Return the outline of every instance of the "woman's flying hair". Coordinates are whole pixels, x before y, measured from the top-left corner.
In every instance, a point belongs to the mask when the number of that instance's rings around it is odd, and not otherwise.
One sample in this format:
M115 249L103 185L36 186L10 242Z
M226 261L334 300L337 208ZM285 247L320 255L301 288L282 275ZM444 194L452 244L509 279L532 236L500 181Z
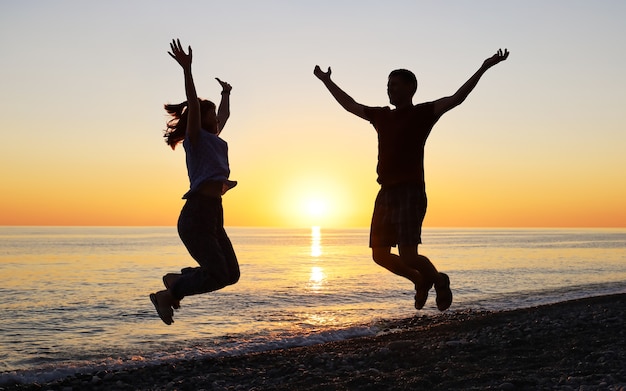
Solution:
M188 112L187 108L188 104L186 101L178 104L165 104L164 108L172 118L167 121L167 127L164 136L166 143L174 150L177 144L185 138L187 123ZM199 99L200 105L201 116L209 110L215 110L216 106L213 102L207 100Z

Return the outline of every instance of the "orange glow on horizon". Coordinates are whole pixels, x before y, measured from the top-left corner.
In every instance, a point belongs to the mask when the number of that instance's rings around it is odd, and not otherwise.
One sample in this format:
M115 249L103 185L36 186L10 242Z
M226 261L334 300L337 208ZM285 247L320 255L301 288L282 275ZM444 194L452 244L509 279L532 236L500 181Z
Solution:
M626 208L623 202L626 197L626 187L620 181L612 180L613 188L601 192L579 192L575 178L563 178L556 187L548 182L539 182L537 189L521 186L503 186L501 181L489 178L483 181L489 185L484 188L444 172L430 175L433 179L428 185L429 206L423 227L626 227ZM47 180L31 183L7 177L0 210L0 225L31 225L174 226L184 202L181 198L188 185L183 166L179 163L165 179L155 176L135 182L125 177L109 179L105 185L98 183ZM277 165L269 167L254 167L238 172L239 185L224 196L225 222L227 226L308 227L315 226L329 228L368 227L378 186L370 173L358 167L354 172L325 171L321 169L298 170L289 167L282 170ZM269 179L255 174L257 168L264 172L274 172L274 178ZM176 161L183 154L177 154Z

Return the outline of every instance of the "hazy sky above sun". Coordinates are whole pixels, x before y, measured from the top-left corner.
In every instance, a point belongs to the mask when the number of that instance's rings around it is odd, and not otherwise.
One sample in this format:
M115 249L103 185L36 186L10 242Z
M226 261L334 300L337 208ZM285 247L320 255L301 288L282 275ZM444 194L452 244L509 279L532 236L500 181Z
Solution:
M312 226L337 227L368 226L376 191L376 133L369 123L342 110L312 72L315 65L332 68L334 81L359 102L371 106L387 106L386 77L393 68L409 68L417 74L419 85L414 104L453 94L498 48L509 48L510 58L487 72L467 100L438 121L427 143L425 165L429 207L424 226L626 227L626 75L626 1L609 1L337 1L49 1L3 1L0 5L0 113L2 120L0 151L0 225L175 225L188 185L183 148L171 151L161 137L167 119L162 104L185 100L181 68L167 54L172 37L194 48L193 69L199 96L218 101L220 89L215 76L232 84L231 117L222 135L230 147L231 177L240 184L224 197L226 226Z

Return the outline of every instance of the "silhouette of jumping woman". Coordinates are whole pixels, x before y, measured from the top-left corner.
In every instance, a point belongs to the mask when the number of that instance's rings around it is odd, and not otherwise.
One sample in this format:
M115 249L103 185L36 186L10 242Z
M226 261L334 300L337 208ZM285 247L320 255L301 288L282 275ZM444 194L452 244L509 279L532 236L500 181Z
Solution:
M331 67L325 73L317 64L314 69L315 76L321 80L338 103L347 111L370 122L378 133L378 150L377 181L381 186L375 202L370 232L370 244L373 260L388 270L413 282L415 286L415 309L422 309L427 300L429 290L434 286L436 293L436 303L440 312L448 309L452 302L452 292L450 288L450 280L447 274L439 272L428 258L418 253L418 246L421 242L421 229L427 206L423 166L425 142L435 124L443 114L462 103L474 88L483 74L491 67L507 59L509 51L499 49L497 53L485 60L481 67L462 85L454 95L429 102L413 105L412 101L417 88L417 79L413 73L405 69L392 70L388 78L387 90L389 101L395 108L366 106L358 103L331 80ZM391 248L398 246L398 255L391 254Z
M180 308L180 301L186 296L214 291L236 283L240 276L239 265L230 240L225 232L222 202L222 196L238 183L229 179L228 144L219 136L230 115L229 100L231 85L216 78L222 88L220 104L216 114L216 105L208 100L198 99L191 70L192 58L192 50L189 45L187 54L183 49L179 40L173 40L169 54L183 69L186 96L187 100L179 104L167 104L163 107L172 117L168 122L164 137L168 145L173 149L181 140L186 154L186 164L191 187L183 197L186 201L181 211L177 226L180 237L190 254L200 266L183 268L180 273L169 273L162 277L166 289L149 295L161 320L169 326L173 321L173 309Z

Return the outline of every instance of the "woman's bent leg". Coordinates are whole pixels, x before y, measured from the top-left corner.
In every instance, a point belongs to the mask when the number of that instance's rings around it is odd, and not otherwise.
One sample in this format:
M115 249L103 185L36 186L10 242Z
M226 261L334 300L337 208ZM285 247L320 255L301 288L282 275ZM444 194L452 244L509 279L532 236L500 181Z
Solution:
M185 204L181 212L178 223L179 235L192 257L197 261L200 267L191 268L183 268L181 276L171 289L173 296L179 300L186 296L214 291L235 283L239 278L239 267L234 251L223 227L223 211L221 198L215 198L199 196L192 196Z

